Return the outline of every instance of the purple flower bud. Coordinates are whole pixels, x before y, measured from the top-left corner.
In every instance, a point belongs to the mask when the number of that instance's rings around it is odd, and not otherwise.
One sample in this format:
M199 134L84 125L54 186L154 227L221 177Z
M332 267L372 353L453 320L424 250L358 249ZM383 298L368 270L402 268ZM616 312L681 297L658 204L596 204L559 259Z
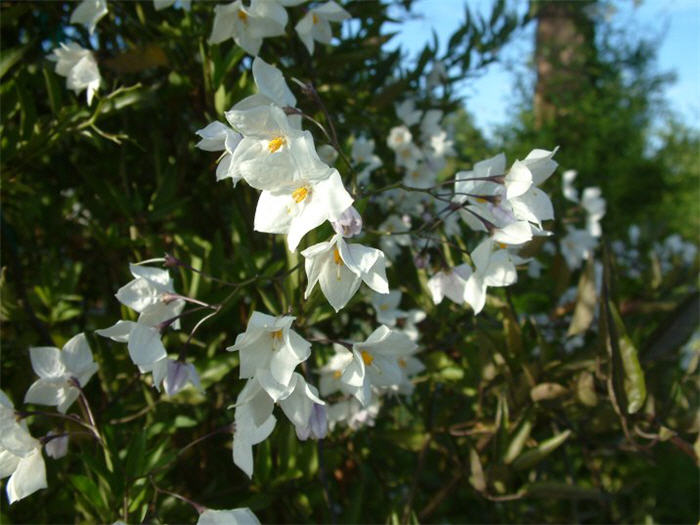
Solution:
M417 269L424 269L428 267L430 263L430 257L428 253L421 252L414 256L414 263Z
M304 426L296 426L295 428L298 439L304 441L311 437L314 439L323 439L327 434L327 417L326 406L315 403L313 405L308 423Z
M351 206L343 212L335 221L330 221L336 233L341 234L345 237L352 237L359 234L361 232L363 223L359 212L352 206Z
M309 424L311 432L315 439L323 439L327 434L327 415L326 406L314 403L312 409Z
M163 386L167 395L171 396L175 395L184 388L189 381L197 388L201 388L197 372L193 365L179 361L169 360L167 364L167 374L163 381Z

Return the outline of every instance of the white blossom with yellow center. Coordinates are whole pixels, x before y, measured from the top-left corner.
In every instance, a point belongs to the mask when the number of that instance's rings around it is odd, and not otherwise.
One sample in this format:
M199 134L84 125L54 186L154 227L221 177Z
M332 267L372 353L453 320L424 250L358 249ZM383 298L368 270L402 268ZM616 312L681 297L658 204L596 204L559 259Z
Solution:
M347 244L341 234L337 234L329 241L316 244L301 252L305 259L305 268L308 280L308 284L305 293L307 299L318 282L323 293L336 312L343 308L355 294L362 282L378 293L388 294L389 290L386 275L386 266L384 254L381 250L364 246L359 244Z
M346 209L352 204L353 200L342 184L339 173L333 168L330 176L319 181L307 179L298 181L293 184L262 192L259 199L254 220L254 230L262 232L287 234L287 243L290 251L295 251L302 237L311 230L319 226L327 220L337 220Z
M310 9L302 19L296 24L295 29L311 56L314 52L314 41L318 41L325 44L331 44L332 38L332 33L330 22L341 22L351 17L349 13L332 0L317 7Z
M295 318L291 316L275 317L255 311L251 316L245 332L237 336L235 344L227 348L228 351L238 351L240 356L240 379L256 377L271 399L275 402L285 395L285 391L289 387L293 372L297 365L309 358L311 345L294 331L291 326Z

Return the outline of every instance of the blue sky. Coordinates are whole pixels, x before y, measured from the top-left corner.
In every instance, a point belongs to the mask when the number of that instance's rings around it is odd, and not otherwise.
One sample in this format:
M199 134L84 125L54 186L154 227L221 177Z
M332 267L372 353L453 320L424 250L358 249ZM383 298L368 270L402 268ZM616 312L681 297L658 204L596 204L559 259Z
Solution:
M628 28L634 33L660 39L661 43L657 57L657 70L663 72L675 72L677 81L665 90L671 108L688 124L700 129L700 0L644 0L637 2L630 0L614 0L608 3L610 20L615 26ZM464 89L467 109L474 115L478 126L488 134L498 125L506 121L511 106L516 72L525 72L532 57L534 24L522 32L502 51L503 64L496 64L485 71L483 75L467 83ZM415 4L415 11L420 17L415 20L410 20L396 27L400 32L391 43L403 45L414 56L431 37L431 30L435 28L443 45L462 20L464 0L418 0ZM485 12L489 11L492 0L469 0L469 7ZM513 4L520 10L527 9L527 0L518 0Z

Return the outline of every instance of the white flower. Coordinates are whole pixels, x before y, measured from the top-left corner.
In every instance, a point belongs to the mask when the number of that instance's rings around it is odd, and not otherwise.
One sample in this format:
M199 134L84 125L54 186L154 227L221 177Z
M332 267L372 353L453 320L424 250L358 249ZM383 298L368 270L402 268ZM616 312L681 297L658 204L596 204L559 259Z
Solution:
M295 372L291 379L288 392L278 403L287 417L296 427L297 434L306 435L304 439L308 438L307 430L310 425L312 415L315 415L314 406L318 406L323 407L326 403L318 397L318 392L316 388L308 384L301 375ZM320 432L325 435L325 431ZM318 421L314 423L322 423Z
M636 246L638 243L641 235L641 231L638 225L633 224L628 227L628 236L632 245Z
M41 450L41 443L30 435L26 426L26 422L17 422L13 405L5 393L0 390L0 479L10 476L6 486L7 497L10 504L27 496L40 489L47 487L45 465Z
M290 251L295 251L301 239L306 233L320 225L327 220L337 220L346 209L352 204L353 200L342 184L338 171L333 169L330 177L317 181L311 179L296 181L293 185L275 190L266 190L261 193L257 206L254 221L254 230L262 232L287 234L287 243Z
M561 252L564 257L568 267L572 270L579 268L584 260L591 254L597 245L598 241L589 231L581 229L575 229L567 224L567 235L561 239L560 244Z
M426 318L426 314L423 310L413 309L405 312L405 317L402 318L403 322L402 331L414 342L419 339L419 329L415 326Z
M387 139L387 144L393 151L398 151L408 147L412 144L412 135L409 129L405 126L398 126L391 129L389 136Z
M260 525L260 521L248 507L234 509L226 510L207 509L200 514L196 525Z
M301 252L305 259L305 266L308 282L304 297L308 298L315 285L319 283L323 293L336 312L343 308L355 294L362 282L377 292L388 294L389 290L386 275L386 266L384 254L381 250L371 248L358 244L347 244L343 239L342 235L336 234L330 241L319 243L312 246Z
M371 301L373 307L375 311L377 322L384 325L393 326L396 324L396 320L405 316L406 312L397 308L401 300L402 293L398 290L394 290L386 294L372 294Z
M249 96L240 101L232 107L232 111L240 111L253 108L257 106L264 106L272 104L279 106L280 108L289 107L294 107L296 104L296 99L284 79L283 73L277 68L261 59L260 57L255 57L253 61L252 70L253 76L257 89L257 93ZM300 123L301 116L293 116L289 118L297 118ZM300 125L294 125L295 129L300 129Z
M97 334L127 345L130 357L142 373L153 372L153 385L159 390L167 372L167 352L161 340L161 331L168 326L178 329L180 325L178 317L186 304L182 299L172 300L167 296L174 293L173 282L167 270L130 263L130 269L135 279L118 290L116 296L120 302L140 313L136 322L120 320L112 326L104 329L96 330Z
M341 7L335 1L330 1L315 8L310 9L300 21L296 24L295 29L310 54L313 55L314 51L314 40L318 41L325 44L330 44L332 39L332 34L330 22L341 22L346 19L350 19L350 14Z
M73 90L77 96L83 90L87 89L87 102L90 106L95 93L99 88L101 78L95 58L91 51L84 48L73 42L67 44L61 43L59 48L54 49L52 55L48 56L48 60L56 61L55 73L67 78L66 84L68 89Z
M438 272L434 276L430 278L427 284L435 304L439 304L445 296L457 304L462 304L465 300L466 283L472 273L472 268L467 264L461 264L461 265Z
M403 121L406 126L412 126L418 123L421 119L422 111L415 108L415 103L413 99L408 99L400 103L395 105L396 115Z
M358 389L360 385L348 382L354 375L353 368L348 369L355 359L355 355L340 344L333 344L335 353L319 371L320 376L319 383L319 388L321 395L325 397L338 391L346 395L353 396ZM361 366L357 362L356 367Z
M306 360L310 354L310 343L297 334L291 327L295 317L289 316L275 317L254 311L250 318L245 332L237 336L235 344L227 348L228 351L238 351L240 358L240 378L257 378L270 396L276 401L282 397L284 391L290 384L294 370L298 364Z
M233 178L231 171L231 164L233 153L241 140L242 136L221 122L216 121L195 132L201 139L196 145L197 148L207 151L226 151L219 159L216 173L216 180L219 181L225 178ZM236 184L238 179L234 179L232 183Z
M209 44L217 44L231 38L248 53L254 56L258 54L264 37L269 37L283 35L288 16L284 8L274 0L251 0L250 7L245 7L241 0L237 0L229 4L215 6L215 17L212 32L209 38Z
M262 190L274 190L303 181L319 181L329 178L334 170L321 161L315 149L313 138L310 132L294 129L283 110L274 104L242 108L238 105L226 113L227 121L244 136L233 153L229 174L236 181L243 177L250 186Z
M353 395L365 406L371 401L371 387L398 387L403 381L403 375L400 360L416 352L417 345L405 334L382 325L378 328L363 342L353 344L354 363L359 364L347 381L352 387L359 383L363 386Z
M587 231L594 237L600 237L602 234L602 229L599 223L606 213L606 203L605 199L601 197L601 190L597 187L589 187L584 189L581 198L581 205L587 212Z
M87 29L91 36L94 31L95 27L99 20L107 14L108 10L106 0L83 0L73 12L70 19L70 24L83 24Z
M357 137L353 143L351 153L352 160L362 168L358 175L358 182L361 184L366 184L372 171L373 171L382 165L382 161L374 152L375 145L374 140L361 137Z
M570 201L578 203L579 199L577 191L573 184L576 178L578 173L573 170L565 170L562 175L562 191L565 198Z
M173 281L167 269L158 268L137 264L129 264L129 269L134 279L119 289L115 295L119 302L140 313L150 306L163 304L168 295L175 293ZM183 301L178 299L169 303L172 304L179 303L181 310L184 305ZM179 323L174 325L175 329L179 327Z
M403 184L413 188L422 188L424 189L433 187L437 180L437 173L431 169L429 165L425 163L419 163L412 169L407 171L403 179Z
M59 412L65 413L72 403L78 398L80 391L71 381L76 380L82 389L99 367L93 360L93 357L85 335L81 333L72 338L63 346L62 350L52 347L38 347L30 348L30 357L33 370L40 377L30 387L25 396L24 402L56 406Z
M440 131L439 133L433 134L430 138L430 146L432 149L434 157L441 159L447 156L452 156L456 153L453 148L453 141L448 136L447 131Z
M252 446L265 440L273 431L276 423L276 418L272 413L274 406L274 401L266 392L256 378L251 378L240 393L236 401L235 422L235 428L233 440L233 462L252 478L254 468L252 452Z
M411 239L409 234L402 234L402 232L409 232L411 225L410 217L406 215L400 217L397 215L391 215L379 226L379 230L385 234L380 237L380 246L382 250L388 258L393 259L397 257L400 253L400 247L407 247L411 245Z
M327 411L328 423L330 429L332 430L338 422L345 422L350 429L356 430L364 426L373 426L377 415L381 406L381 402L379 398L375 396L366 407L354 398L342 401L329 406Z
M468 279L466 285L464 298L472 307L477 315L484 307L487 287L502 287L511 285L517 281L517 272L510 253L503 246L496 243L491 239L487 238L479 244L475 250L470 254L476 269Z

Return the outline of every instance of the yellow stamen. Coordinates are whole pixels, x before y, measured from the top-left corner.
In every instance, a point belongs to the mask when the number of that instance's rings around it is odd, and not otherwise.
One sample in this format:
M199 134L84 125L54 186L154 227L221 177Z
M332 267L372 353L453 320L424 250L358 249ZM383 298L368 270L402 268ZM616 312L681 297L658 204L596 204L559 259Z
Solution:
M278 331L271 332L271 335L272 339L278 341L282 339L282 335L283 335L281 330L276 330Z
M339 252L338 248L335 248L333 254L333 256L335 264L340 265L344 264L343 263L342 259Z
M308 195L310 190L306 187L301 187L299 188L298 188L292 192L292 197L295 202L298 203L302 202Z
M389 305L387 304L383 304L381 305L380 306L380 310L385 311L389 309Z
M367 366L371 365L374 360L374 357L366 351L364 350L362 351L361 352L361 356L365 365Z
M285 138L280 136L281 137L276 137L269 141L268 145L268 149L270 153L274 153L279 150L282 146L286 145L287 142Z
M496 245L501 249L506 249L507 245L506 244L501 242L497 242Z
M333 378L336 379L340 379L342 375L342 372L339 370L335 370L333 373Z
M402 368L406 368L407 364L406 360L403 358L399 358L398 363L398 365Z
M239 10L237 13L237 16L241 21L246 22L247 22L248 16L243 10Z
M314 13L312 13L312 22L313 24L317 24L319 21L319 20L318 16Z
M485 199L481 197L477 197L475 200L480 203L486 203L489 202Z

